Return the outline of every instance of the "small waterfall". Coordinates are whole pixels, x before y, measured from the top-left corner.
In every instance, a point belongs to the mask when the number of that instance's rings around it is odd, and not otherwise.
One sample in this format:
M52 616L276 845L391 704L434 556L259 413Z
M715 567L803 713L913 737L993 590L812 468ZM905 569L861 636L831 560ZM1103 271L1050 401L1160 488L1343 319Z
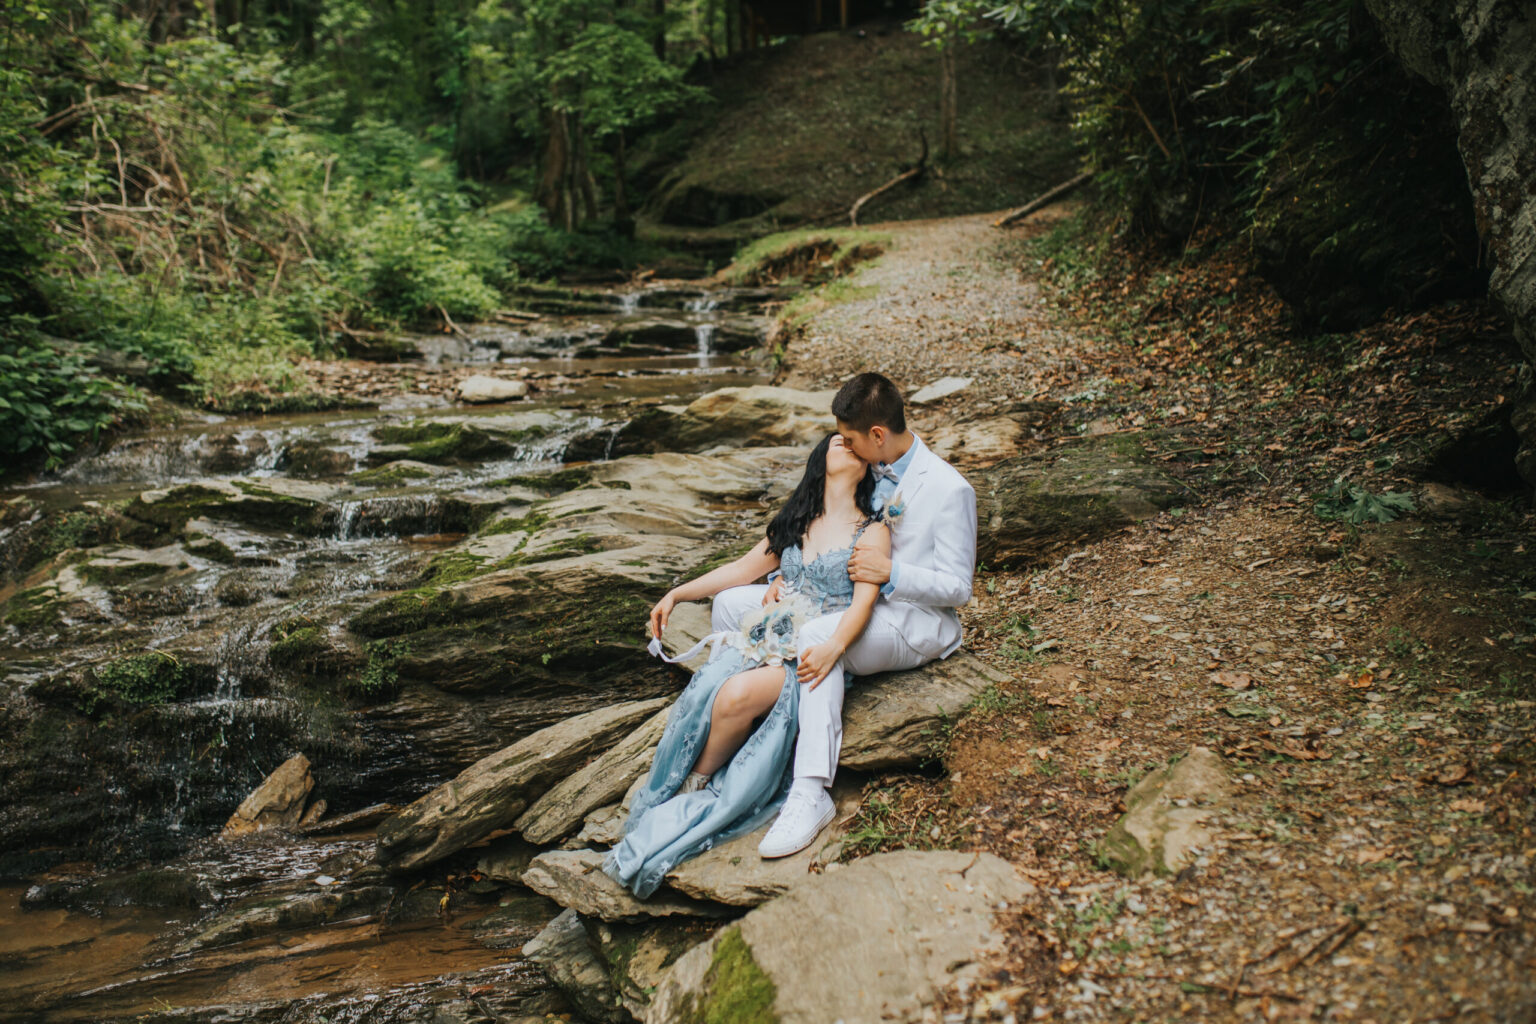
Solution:
M349 500L342 504L335 537L342 540L350 538L353 534L362 509L366 502L361 500Z
M707 365L711 349L711 343L716 330L716 325L712 323L698 323L694 328L697 345L697 353L700 366Z
M642 294L638 291L619 293L619 314L624 315L633 315L639 310Z
M374 497L344 502L335 535L336 540L348 540L364 537L401 536L442 532L447 506L437 493L421 494Z
M719 297L712 295L688 300L684 305L684 309L689 312L702 313L715 311L719 306Z

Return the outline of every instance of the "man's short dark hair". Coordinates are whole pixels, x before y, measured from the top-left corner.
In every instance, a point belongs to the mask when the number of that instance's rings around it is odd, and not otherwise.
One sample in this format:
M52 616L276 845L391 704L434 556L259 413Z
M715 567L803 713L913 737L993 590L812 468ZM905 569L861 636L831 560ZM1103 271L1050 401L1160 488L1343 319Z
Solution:
M896 434L903 434L906 429L903 399L899 390L893 382L879 373L867 372L853 377L840 388L833 400L831 410L838 421L862 433L866 433L875 425L881 425Z

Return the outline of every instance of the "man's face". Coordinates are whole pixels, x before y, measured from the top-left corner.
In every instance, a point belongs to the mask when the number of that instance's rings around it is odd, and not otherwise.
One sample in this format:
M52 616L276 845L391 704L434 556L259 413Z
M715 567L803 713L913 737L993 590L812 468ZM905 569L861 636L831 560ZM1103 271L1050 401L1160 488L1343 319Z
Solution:
M855 430L842 421L838 421L837 426L846 446L855 454L866 462L873 464L883 461L883 451L886 432L884 428L878 425L873 426L868 433Z

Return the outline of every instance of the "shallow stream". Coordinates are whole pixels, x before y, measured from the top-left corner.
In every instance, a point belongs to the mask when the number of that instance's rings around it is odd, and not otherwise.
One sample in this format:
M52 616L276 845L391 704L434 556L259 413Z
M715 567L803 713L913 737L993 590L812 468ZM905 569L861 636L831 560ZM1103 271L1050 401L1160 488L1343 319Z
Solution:
M528 399L469 407L403 389L375 409L282 416L204 417L176 427L118 439L104 450L0 492L0 598L11 609L0 637L0 699L7 712L6 874L15 881L0 896L0 1019L416 1020L452 1003L471 1019L559 1004L515 951L553 915L554 906L512 885L438 883L428 913L420 895L382 878L329 918L299 915L235 943L190 951L184 944L228 908L325 888L326 863L371 858L369 834L328 838L272 834L228 844L208 838L251 788L299 743L340 765L323 782L333 815L385 800L406 802L471 759L563 717L625 696L585 692L575 679L563 706L546 691L453 740L454 750L421 748L422 716L452 717L453 710L396 708L339 738L326 735L327 716L353 715L345 706L317 706L273 677L272 638L305 627L332 632L384 592L411 586L492 515L516 515L540 494L524 483L574 462L605 459L616 433L640 408L688 402L708 390L766 382L761 294L662 287L585 295L589 311L543 315L523 326L462 324L463 334L414 338L417 364L511 370L535 386ZM136 711L131 735L110 737L111 753L72 748L59 718L37 715L34 689L130 652L170 658L190 692ZM192 515L173 545L99 538L104 509L198 495L241 492L254 511L244 521ZM91 863L70 863L69 832L96 828ZM41 791L57 821L45 822L16 795ZM180 880L145 891L133 871ZM447 459L435 455L449 441L461 446Z

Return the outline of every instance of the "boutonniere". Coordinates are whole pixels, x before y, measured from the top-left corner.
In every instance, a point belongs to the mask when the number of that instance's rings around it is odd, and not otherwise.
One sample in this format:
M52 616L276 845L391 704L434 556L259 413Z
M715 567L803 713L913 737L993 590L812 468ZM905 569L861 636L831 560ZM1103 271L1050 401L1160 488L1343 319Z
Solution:
M906 502L902 494L899 490L889 498L881 512L881 519L887 524L888 528L894 530L898 522L906 510Z

